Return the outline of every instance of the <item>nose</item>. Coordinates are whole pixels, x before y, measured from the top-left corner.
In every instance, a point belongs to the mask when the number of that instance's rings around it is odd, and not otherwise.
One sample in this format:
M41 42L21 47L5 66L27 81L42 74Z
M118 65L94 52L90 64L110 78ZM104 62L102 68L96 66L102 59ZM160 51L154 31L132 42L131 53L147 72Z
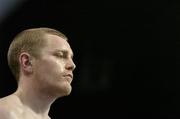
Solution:
M72 59L68 60L68 61L66 65L66 69L69 70L73 71L76 67L76 66Z

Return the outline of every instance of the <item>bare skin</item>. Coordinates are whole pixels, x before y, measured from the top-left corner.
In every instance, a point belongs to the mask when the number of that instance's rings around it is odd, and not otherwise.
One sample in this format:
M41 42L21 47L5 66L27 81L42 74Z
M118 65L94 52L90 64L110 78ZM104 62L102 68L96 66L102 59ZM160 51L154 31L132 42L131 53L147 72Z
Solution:
M20 68L20 77L17 90L12 94L6 97L0 99L0 119L51 119L48 115L51 105L57 98L69 95L72 89L71 84L73 77L73 70L75 69L75 65L72 59L73 55L72 49L66 40L58 36L54 35L46 34L45 37L47 42L46 46L41 49L40 53L40 57L36 58L32 56L28 52L24 52L19 56Z

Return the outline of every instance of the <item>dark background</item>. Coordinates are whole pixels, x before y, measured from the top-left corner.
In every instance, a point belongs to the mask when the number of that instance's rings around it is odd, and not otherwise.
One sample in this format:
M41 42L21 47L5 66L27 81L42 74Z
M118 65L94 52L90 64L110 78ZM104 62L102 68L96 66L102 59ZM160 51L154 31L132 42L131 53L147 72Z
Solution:
M180 22L179 11L175 1L163 0L165 1L149 0L133 0L122 1L108 0L28 0L24 0L6 15L0 23L0 72L0 96L2 97L14 92L16 88L16 83L7 65L6 54L10 43L13 37L19 32L27 28L36 27L50 27L61 31L68 36L70 43L75 55L74 60L77 66L74 75L74 79L72 84L73 88L71 95L58 99L52 106L50 113L52 119L93 118L110 118L133 119L137 118L148 119L174 119L179 118L180 104L180 89L180 81L178 81L180 65L180 51L179 46L180 44L177 40L175 45L175 33L180 30L174 30L180 26L175 22Z

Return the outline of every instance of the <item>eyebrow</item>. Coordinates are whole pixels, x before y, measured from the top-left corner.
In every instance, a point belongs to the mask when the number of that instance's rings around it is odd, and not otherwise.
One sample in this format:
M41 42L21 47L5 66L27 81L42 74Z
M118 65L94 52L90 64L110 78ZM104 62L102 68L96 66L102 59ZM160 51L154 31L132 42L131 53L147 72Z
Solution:
M58 49L56 49L55 52L61 52L67 55L68 54L70 53L71 57L73 58L74 55L72 51L72 55L68 50Z

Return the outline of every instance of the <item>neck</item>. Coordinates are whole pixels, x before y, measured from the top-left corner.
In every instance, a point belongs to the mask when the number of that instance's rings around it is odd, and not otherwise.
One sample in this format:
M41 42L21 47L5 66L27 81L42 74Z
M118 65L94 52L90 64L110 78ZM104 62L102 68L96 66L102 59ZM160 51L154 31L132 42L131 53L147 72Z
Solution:
M34 85L31 81L25 82L24 80L23 82L24 78L21 82L19 82L17 91L15 93L16 97L17 95L18 97L22 103L24 107L25 107L33 111L36 115L44 117L44 116L48 116L48 115L50 108L51 104L55 101L56 98L52 97L54 96L50 96L44 93L38 89L38 86ZM29 79L25 80L27 81Z

